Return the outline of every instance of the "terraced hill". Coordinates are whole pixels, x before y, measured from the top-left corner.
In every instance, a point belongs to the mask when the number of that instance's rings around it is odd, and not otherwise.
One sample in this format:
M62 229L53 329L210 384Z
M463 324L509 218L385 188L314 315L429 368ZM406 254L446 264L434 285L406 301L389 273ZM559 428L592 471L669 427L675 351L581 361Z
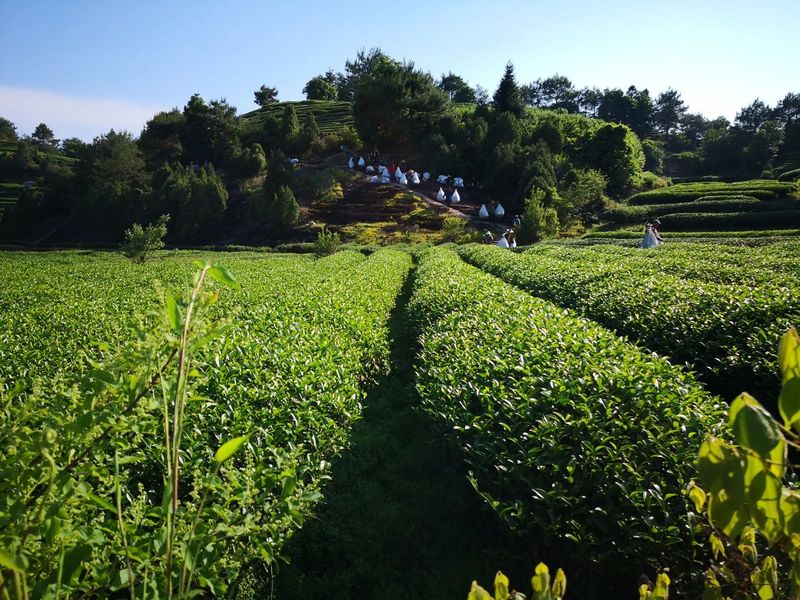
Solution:
M606 211L604 215L609 224L600 231L589 234L594 237L628 239L641 234L641 227L646 221L658 218L661 222L662 233L681 235L707 236L724 235L725 231L742 238L752 231L774 230L779 236L783 231L800 229L800 186L797 182L770 180L750 180L733 183L686 183L635 194L624 204Z
M338 101L307 100L275 103L245 114L240 117L246 126L257 127L268 116L281 119L285 108L289 105L294 106L301 125L307 114L312 113L322 134L334 134L346 127L354 125L351 103Z

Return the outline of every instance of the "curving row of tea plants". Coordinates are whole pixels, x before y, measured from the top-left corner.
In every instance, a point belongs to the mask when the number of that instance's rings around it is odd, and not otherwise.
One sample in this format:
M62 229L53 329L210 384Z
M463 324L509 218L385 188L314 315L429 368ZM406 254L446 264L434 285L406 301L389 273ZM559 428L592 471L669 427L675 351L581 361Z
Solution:
M724 415L721 402L702 390L690 374L660 358L645 353L600 326L505 283L462 261L453 250L437 247L422 254L409 306L410 321L421 339L417 367L417 385L426 410L447 425L473 471L476 488L508 523L549 549L561 545L577 563L613 565L616 573L638 573L644 562L690 569L693 542L692 511L681 491L693 474L692 460L706 431L720 431Z
M304 258L217 256L230 270L199 265L192 291L180 295L148 293L148 280L156 275L170 291L191 281L187 255L164 259L137 272L113 255L51 257L4 254L2 268L5 283L0 302L2 323L0 409L4 425L0 446L0 587L18 598L69 598L120 595L145 598L190 597L199 589L218 595L229 593L250 570L268 568L319 497L333 458L346 446L350 427L360 412L365 384L385 366L388 357L387 320L413 263L409 254L385 249L368 257L346 252L316 261ZM134 306L151 308L146 318L122 318Z
M462 249L461 254L466 260L538 296L574 310L649 349L679 362L690 363L713 389L726 395L748 390L763 397L775 397L779 384L774 350L781 335L800 320L800 305L797 286L726 284L683 278L646 264L622 260L584 249L537 247L520 254L509 253L493 247L471 246ZM748 251L742 251L739 264L744 269L748 263ZM675 261L694 262L690 254ZM783 272L784 278L791 277L790 272Z

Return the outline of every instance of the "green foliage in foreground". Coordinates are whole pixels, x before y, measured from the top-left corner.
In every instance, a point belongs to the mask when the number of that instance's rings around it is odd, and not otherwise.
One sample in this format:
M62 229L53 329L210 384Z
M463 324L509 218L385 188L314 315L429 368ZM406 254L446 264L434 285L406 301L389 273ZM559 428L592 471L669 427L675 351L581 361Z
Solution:
M454 436L474 474L474 485L504 520L547 548L561 547L582 567L592 563L594 569L613 566L617 573L637 576L644 566L669 565L689 573L693 547L692 516L681 490L692 475L691 460L706 431L721 431L722 405L701 388L690 375L664 360L646 354L597 325L517 289L463 262L451 249L435 248L422 255L409 307L412 323L420 337L421 349L418 356L417 385L426 410L445 424Z
M116 311L115 302L142 306L142 279L127 282L125 268L113 269L113 255L84 265L78 257L43 264L36 255L14 256L18 285L5 287L0 300L4 337L0 375L0 404L5 422L14 424L3 437L0 470L0 573L6 586L18 581L17 597L43 598L94 595L100 590L134 589L136 597L177 597L194 585L217 595L229 592L251 564L270 565L318 497L332 458L346 445L349 427L359 414L364 382L381 370L388 356L386 321L412 263L407 253L383 250L366 259L361 254L343 253L318 261L272 257L240 263L242 289L204 296L200 316L187 339L181 324L188 322L192 296L164 296L163 306L147 317L108 330L103 324ZM28 300L37 278L46 283L60 282L59 296L72 299L55 311L45 296ZM186 397L179 419L166 418L165 398ZM107 341L97 351L82 351L86 339L98 334ZM175 432L170 423L183 423L178 443L165 444L165 434ZM180 461L179 483L164 477L166 463L177 465ZM152 275L172 272L175 263L149 265ZM183 348L190 348L191 368L182 366ZM227 270L211 271L207 274L228 281ZM230 316L222 330L213 324L223 315ZM187 585L186 570L197 573L192 586ZM23 276L26 266L33 275L30 288ZM94 298L82 294L88 279ZM37 364L35 357L50 355L50 359ZM216 340L205 335L216 329Z
M721 598L721 582L739 597L757 597L763 600L787 596L797 598L800 594L800 493L795 486L784 486L784 480L790 468L788 450L790 444L796 446L800 441L800 339L793 328L781 338L778 354L782 383L778 404L782 423L778 423L752 396L744 393L735 399L729 410L729 424L735 439L735 444L709 435L699 450L697 462L699 477L703 487L691 486L689 492L699 511L706 507L708 519L714 528L709 540L721 564L712 566L707 575L707 595L716 591L714 598ZM778 558L787 555L792 560L791 569L783 567L772 554L760 560L756 544L756 530L773 547L779 549Z
M522 254L504 253L493 247L472 246L462 249L462 256L470 262L538 296L574 310L650 349L679 362L687 362L693 365L703 379L721 393L745 389L771 392L777 389L773 347L784 331L800 318L797 287L725 285L694 280L691 286L682 278L655 270L647 265L637 266L603 256L565 247L534 247ZM747 252L742 250L740 265L747 265Z

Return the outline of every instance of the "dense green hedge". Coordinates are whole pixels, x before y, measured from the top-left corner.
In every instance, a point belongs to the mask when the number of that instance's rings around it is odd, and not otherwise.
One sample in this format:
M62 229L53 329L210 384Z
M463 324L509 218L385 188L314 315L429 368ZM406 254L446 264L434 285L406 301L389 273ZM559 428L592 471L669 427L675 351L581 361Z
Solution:
M784 172L777 178L781 181L796 181L800 180L800 168L796 168L798 169L794 169Z
M800 304L797 287L725 285L686 280L648 265L636 267L609 257L595 256L585 249L554 246L535 247L520 256L494 247L473 245L461 248L461 255L470 262L540 297L572 309L650 349L679 362L689 362L713 389L727 396L746 390L761 398L776 398L779 384L775 354L780 335L792 326L800 324ZM749 259L744 250L739 260L746 266Z
M800 236L800 229L777 229L773 230L720 231L690 231L673 234L666 232L660 232L666 241L678 237L682 239L691 238L713 238L717 239L734 238L768 238L772 237L779 238ZM581 239L637 239L641 240L644 236L643 230L620 229L611 231L594 231L589 233Z
M4 337L0 349L0 397L6 422L16 423L0 437L0 548L27 561L27 580L37 596L60 575L64 555L61 594L72 597L119 589L128 547L135 560L132 567L137 581L157 583L162 569L163 411L160 390L146 395L132 413L121 410L130 401L126 392L153 376L143 365L147 352L169 353L171 343L150 335L170 323L161 313L140 321L132 333L125 326L133 306L139 314L153 306L155 294L145 292L156 275L171 289L175 281L190 281L191 259L186 255L136 268L117 255L68 253L64 255L4 254L0 269L5 284L0 291L0 320ZM177 515L178 529L184 537L199 506L197 535L207 541L191 549L197 585L221 596L248 565L271 562L320 497L319 488L328 476L331 461L347 444L351 425L360 413L365 383L385 367L389 350L387 320L413 262L407 253L383 250L366 259L361 253L341 253L315 262L305 257L220 255L213 257L231 267L243 289L224 291L209 313L232 318L232 329L195 352L190 377L194 391L187 406L182 446L181 499ZM223 442L244 434L250 436L238 455L213 474L214 452ZM114 514L115 488L119 485L128 541L122 541ZM48 491L29 511L25 505L41 488ZM92 453L69 469L64 466L89 447ZM113 433L105 440L98 433L108 426ZM94 346L85 340L101 339L108 345ZM121 464L120 476L114 476L117 455ZM205 488L211 490L204 504L199 500ZM120 363L119 355L137 360ZM163 355L151 362L162 365Z
M764 228L774 229L779 227L792 228L800 228L800 210L776 210L770 211L727 213L706 212L685 212L660 215L661 226L662 231L690 229L698 230L711 229Z
M619 206L608 210L603 215L603 219L616 223L622 223L641 222L667 214L679 212L691 211L700 213L705 212L736 212L777 210L795 208L791 203L776 201L762 201L750 196L743 196L720 197L711 196L700 198L689 203L658 204ZM796 206L800 210L800 203Z
M409 307L410 320L421 338L416 380L426 410L448 426L474 472L477 488L506 521L526 534L543 553L553 546L566 550L578 564L597 563L628 575L638 575L645 564L686 568L692 552L692 525L682 488L694 474L693 459L705 432L719 430L723 416L721 403L702 390L690 374L636 348L600 326L502 282L464 263L452 250L435 248L422 255Z
M771 180L751 180L734 183L697 183L679 184L669 187L638 193L631 197L628 202L632 205L639 205L686 202L710 195L746 195L755 197L761 200L770 200L798 192L798 187L794 183Z

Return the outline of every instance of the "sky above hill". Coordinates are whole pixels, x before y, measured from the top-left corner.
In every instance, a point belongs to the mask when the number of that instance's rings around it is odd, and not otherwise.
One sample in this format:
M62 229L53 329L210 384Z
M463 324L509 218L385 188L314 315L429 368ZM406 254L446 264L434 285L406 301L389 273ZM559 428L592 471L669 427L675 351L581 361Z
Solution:
M389 3L254 0L225 2L202 0L111 2L96 0L0 0L0 57L0 116L13 120L21 134L30 133L39 122L46 122L60 139L75 136L88 140L113 128L139 134L145 122L157 111L183 106L195 91L207 99L225 98L243 113L254 109L253 91L263 84L278 87L280 100L300 100L305 82L330 68L340 72L360 48L379 47L391 57L411 61L437 78L450 70L494 93L508 59L514 63L519 84L561 73L578 86L649 88L653 97L670 87L678 90L691 110L711 118L722 115L732 120L737 111L758 97L773 106L789 91L800 92L800 15L796 0L710 0L502 1L456 0Z

